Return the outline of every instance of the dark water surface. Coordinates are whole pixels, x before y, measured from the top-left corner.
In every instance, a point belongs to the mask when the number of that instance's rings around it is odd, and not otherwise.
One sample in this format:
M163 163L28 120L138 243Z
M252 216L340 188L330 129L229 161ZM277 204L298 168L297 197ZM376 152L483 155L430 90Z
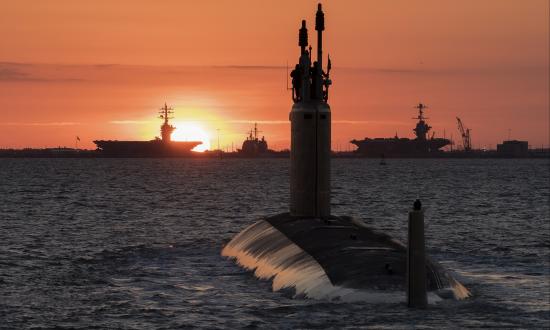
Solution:
M445 301L424 311L408 310L404 304L343 303L292 298L288 292L271 292L271 282L256 280L253 275L220 256L221 247L234 235L260 217L286 211L288 202L288 159L251 160L82 159L1 159L0 167L0 327L9 329L41 327L80 328L170 329L179 327L230 328L402 328L423 327L437 329L444 327L550 328L550 169L548 160L390 160L388 166L379 166L377 160L353 159L333 159L333 214L357 216L373 227L405 241L407 211L418 196L427 208L427 245L432 257L452 269L475 296L467 301Z

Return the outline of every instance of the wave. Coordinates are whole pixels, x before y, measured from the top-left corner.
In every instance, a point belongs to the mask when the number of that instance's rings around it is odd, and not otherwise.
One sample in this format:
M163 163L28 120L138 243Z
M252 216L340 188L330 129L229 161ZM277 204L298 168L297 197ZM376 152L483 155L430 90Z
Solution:
M272 288L274 292L289 288L295 290L295 297L352 302L360 301L374 303L398 303L405 302L406 296L403 291L380 291L350 288L332 284L324 269L314 258L295 244L267 221L261 220L246 228L231 240L223 249L221 253L224 257L234 258L238 264L248 270L253 271L255 276L260 279L272 280ZM455 297L461 296L465 297L469 295L468 290L459 283L453 280L451 286ZM435 292L429 292L428 299L431 304L443 299Z

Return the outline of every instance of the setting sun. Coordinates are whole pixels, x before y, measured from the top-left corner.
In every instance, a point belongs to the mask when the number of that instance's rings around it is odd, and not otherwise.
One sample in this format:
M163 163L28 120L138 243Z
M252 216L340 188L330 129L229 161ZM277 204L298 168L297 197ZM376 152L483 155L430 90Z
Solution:
M203 142L192 150L198 152L203 152L210 149L210 137L206 130L202 126L201 124L194 122L175 122L174 125L176 127L175 131L171 135L172 140L177 141L200 141Z

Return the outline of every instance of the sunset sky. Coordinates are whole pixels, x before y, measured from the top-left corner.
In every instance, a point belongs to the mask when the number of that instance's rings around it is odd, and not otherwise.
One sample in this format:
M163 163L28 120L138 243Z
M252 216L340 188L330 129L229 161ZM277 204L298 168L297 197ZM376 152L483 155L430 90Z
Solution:
M286 86L286 64L293 65L298 57L297 35L301 19L307 18L311 43L316 42L313 26L317 1L257 1L251 0L203 1L73 1L0 1L0 147L74 146L75 136L81 137L80 147L94 148L94 139L151 139L159 134L160 120L155 118L157 110L166 102L175 108L175 126L203 129L216 144L218 128L222 146L240 145L255 121L273 149L289 147L289 113L292 101ZM436 135L458 138L456 123L457 115L471 129L474 147L494 147L510 134L512 139L528 140L533 147L549 144L549 0L465 0L461 1L411 0L331 0L323 2L326 18L325 53L330 53L333 64L333 85L329 101L333 112L333 148L349 149L349 140L367 137L413 136L415 110L413 106L420 101L429 105L427 115Z

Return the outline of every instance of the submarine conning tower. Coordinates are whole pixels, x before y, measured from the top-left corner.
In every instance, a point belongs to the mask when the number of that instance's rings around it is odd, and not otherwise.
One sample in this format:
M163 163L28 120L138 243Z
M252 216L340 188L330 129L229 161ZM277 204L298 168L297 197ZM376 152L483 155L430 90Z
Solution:
M331 83L329 76L331 68L330 56L327 62L327 71L323 72L322 35L325 28L324 15L321 4L318 4L315 22L315 28L317 32L317 59L312 64L312 47L308 47L308 33L305 19L302 22L299 31L299 38L300 56L297 64L291 73L293 106L289 116L291 123L291 156L290 185L290 215L300 217L306 217L325 218L330 216L330 172L331 118L330 107L328 103L328 90Z

